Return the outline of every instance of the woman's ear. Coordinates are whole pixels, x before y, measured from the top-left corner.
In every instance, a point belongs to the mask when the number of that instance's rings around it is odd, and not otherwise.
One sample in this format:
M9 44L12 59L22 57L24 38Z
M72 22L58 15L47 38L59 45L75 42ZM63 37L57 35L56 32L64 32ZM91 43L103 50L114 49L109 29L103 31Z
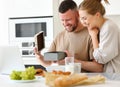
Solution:
M98 13L94 14L98 17L101 15L100 12L96 12Z
M76 14L77 17L79 17L79 11L77 11Z

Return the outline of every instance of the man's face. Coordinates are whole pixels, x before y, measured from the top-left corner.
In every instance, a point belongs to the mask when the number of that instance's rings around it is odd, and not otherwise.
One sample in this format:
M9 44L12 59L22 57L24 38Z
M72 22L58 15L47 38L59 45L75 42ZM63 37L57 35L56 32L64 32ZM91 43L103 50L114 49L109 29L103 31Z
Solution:
M60 18L62 22L63 25L68 32L70 32L75 31L78 25L78 21L79 17L78 18L77 12L70 10L68 10L68 11L64 13L60 13Z

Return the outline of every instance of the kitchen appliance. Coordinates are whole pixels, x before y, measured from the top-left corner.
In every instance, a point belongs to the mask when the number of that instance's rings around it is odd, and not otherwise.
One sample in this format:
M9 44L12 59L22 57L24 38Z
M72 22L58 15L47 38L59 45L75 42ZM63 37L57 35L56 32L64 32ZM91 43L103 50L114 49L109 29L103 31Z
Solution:
M34 49L35 44L34 39L34 35L41 31L45 32L44 33L45 42L45 46L46 50L49 46L49 45L53 39L53 16L41 16L39 17L23 17L13 18L9 18L9 43L13 45L18 45L20 49L22 56L34 56L33 47Z

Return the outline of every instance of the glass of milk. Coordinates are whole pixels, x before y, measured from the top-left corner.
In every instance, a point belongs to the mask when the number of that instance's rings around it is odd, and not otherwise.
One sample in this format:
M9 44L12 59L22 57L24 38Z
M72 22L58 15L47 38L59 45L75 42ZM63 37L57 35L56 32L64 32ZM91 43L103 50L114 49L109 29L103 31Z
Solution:
M74 73L74 57L65 57L65 71L70 71L68 72Z
M81 63L74 63L74 73L81 73Z
M68 71L72 73L80 73L81 71L81 63L74 63L74 57L65 57L65 71Z

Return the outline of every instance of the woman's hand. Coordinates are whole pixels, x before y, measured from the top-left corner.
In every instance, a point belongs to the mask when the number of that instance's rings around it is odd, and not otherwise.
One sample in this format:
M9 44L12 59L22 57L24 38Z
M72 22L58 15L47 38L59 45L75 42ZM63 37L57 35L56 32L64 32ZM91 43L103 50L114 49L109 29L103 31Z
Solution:
M88 29L89 33L91 37L96 37L97 35L98 37L99 29L95 27L91 29Z
M88 29L90 35L92 39L93 47L95 49L99 47L99 41L98 37L99 33L99 29L95 27L91 29Z

